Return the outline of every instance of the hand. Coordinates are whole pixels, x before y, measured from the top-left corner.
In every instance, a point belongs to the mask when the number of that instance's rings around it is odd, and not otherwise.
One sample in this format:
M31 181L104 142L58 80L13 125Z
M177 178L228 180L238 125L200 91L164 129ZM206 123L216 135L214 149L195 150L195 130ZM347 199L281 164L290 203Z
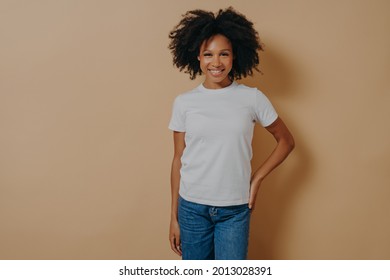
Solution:
M257 193L260 187L261 182L262 181L258 182L251 181L250 192L249 202L248 206L252 211L254 210L257 196Z
M180 235L180 230L179 225L177 220L171 220L170 227L169 236L170 244L171 248L177 255L182 256L181 246Z

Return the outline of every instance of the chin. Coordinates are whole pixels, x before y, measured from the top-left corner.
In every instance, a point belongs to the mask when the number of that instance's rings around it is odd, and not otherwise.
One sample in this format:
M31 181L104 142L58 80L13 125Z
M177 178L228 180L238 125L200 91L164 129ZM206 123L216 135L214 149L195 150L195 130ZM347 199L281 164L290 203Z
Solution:
M221 83L227 81L227 80L230 81L230 80L227 76L223 77L215 77L211 76L213 77L208 77L208 79L210 82L217 83Z

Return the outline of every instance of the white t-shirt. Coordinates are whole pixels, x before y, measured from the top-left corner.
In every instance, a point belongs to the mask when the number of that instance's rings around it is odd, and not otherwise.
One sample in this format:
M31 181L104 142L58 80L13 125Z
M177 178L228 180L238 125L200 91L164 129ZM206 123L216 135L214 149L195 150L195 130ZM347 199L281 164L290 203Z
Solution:
M207 89L202 84L190 91L177 96L174 102L172 115L169 125L169 129L180 132L185 132L185 142L186 146L181 157L181 175L179 193L185 200L206 205L219 206L230 206L248 203L251 171L252 148L251 144L253 135L254 123L258 122L265 127L271 124L277 119L278 115L267 97L256 88L252 88L233 82L230 86L220 89Z

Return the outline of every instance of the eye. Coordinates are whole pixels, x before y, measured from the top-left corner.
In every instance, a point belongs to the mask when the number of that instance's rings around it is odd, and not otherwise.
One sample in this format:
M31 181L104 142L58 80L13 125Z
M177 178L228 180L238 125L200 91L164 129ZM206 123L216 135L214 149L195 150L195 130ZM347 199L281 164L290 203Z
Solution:
M226 56L226 57L230 55L230 54L226 52L227 53L223 52L225 53L221 53L221 56Z
M209 57L213 55L210 53L205 53L203 54L205 57Z

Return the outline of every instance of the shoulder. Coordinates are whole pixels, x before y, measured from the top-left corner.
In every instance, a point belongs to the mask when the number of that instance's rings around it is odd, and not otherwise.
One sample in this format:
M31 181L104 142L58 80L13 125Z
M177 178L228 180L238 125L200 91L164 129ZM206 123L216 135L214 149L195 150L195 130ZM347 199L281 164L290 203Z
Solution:
M239 84L237 87L237 91L239 94L239 96L246 98L244 99L249 99L252 105L256 107L256 103L260 102L264 99L268 99L267 98L263 92L256 87L250 87L246 85L242 84Z
M185 100L192 97L198 93L199 91L198 87L195 88L190 90L189 90L179 94L179 95L176 96L175 100Z
M243 93L252 94L252 95L259 94L264 95L264 93L256 87L250 87L244 84L238 84L237 89L239 91Z
M177 110L181 112L187 111L185 110L196 100L196 96L198 96L197 92L197 88L190 90L182 93L178 95L174 98L173 105L174 110Z
M270 103L270 101L268 97L262 91L256 87L250 87L243 84L239 84L240 92L245 93L253 98L252 100L254 100L254 105L256 105L256 106L260 103Z
M194 89L189 90L180 94L176 96L174 100L174 104L181 107L190 104L200 96L198 88L194 88Z
M236 89L239 93L247 96L252 98L256 98L256 95L260 94L263 95L263 93L256 87L250 87L244 84L238 84L237 88Z

